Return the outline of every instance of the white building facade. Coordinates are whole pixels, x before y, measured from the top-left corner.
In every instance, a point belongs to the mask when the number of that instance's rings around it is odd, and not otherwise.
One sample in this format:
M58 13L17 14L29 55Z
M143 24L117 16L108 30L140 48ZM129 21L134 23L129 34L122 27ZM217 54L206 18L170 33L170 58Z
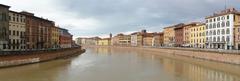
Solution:
M137 46L138 45L137 41L138 43L138 38L136 37L138 37L137 33L135 33L131 35L131 46Z
M225 10L220 13L217 13L212 16L207 17L206 20L206 40L207 40L206 42L207 48L218 49L233 49L234 45L234 15L233 10L229 9L227 10Z
M11 11L9 13L9 41L8 48L10 51L14 51L25 50L26 48L25 34L26 30L26 16L17 12Z

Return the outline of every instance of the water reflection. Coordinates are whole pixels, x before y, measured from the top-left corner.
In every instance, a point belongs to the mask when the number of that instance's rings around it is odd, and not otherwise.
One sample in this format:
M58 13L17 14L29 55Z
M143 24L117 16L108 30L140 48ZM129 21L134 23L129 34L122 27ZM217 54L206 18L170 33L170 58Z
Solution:
M233 65L220 63L215 63L207 61L199 61L199 60L180 57L175 56L174 58L162 55L155 55L160 53L138 49L122 48L99 47L86 47L87 51L86 53L77 57L67 59L63 59L47 62L42 63L23 66L10 68L0 69L0 81L240 81L240 66ZM223 68L228 67L225 69Z
M229 72L222 71L211 68L205 67L198 64L196 64L186 63L180 60L176 60L163 57L155 55L146 55L150 52L149 51L137 50L135 48L134 52L133 49L126 49L122 48L122 49L117 48L119 49L105 47L102 47L98 48L94 48L97 52L95 53L100 54L107 54L111 55L113 53L133 54L137 54L135 55L139 58L145 58L151 59L154 61L159 61L163 66L164 71L169 75L174 77L177 81L215 81L240 81L240 73L238 74L233 74ZM237 67L239 68L235 71L239 71L240 67L240 66L233 65L227 64L223 64L225 65L234 66L232 67ZM214 67L217 68L222 68L220 67ZM196 60L191 60L194 61ZM217 63L220 64L222 63Z
M189 81L240 81L239 75L234 75L230 73L222 71L220 71L212 69L205 67L200 66L202 65L198 65L183 63L177 62L173 60L165 59L163 60L163 64L165 67L163 68L171 74L174 74L179 77L181 77L188 80Z

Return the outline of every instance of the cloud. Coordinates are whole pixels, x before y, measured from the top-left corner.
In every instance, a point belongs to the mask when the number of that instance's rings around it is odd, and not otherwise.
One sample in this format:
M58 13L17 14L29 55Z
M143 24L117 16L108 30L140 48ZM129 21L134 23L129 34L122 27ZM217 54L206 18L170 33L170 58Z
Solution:
M62 27L69 29L71 33L73 33L75 37L82 36L87 36L106 35L106 36L110 33L116 34L121 32L138 31L142 29L146 29L153 32L162 31L162 28L166 26L183 22L198 21L203 21L205 16L211 15L213 12L218 11L224 9L224 4L225 0L40 0L42 1L36 0L1 0L0 3L6 4L12 6L11 10L19 10L17 11L25 10L33 12L38 16L42 16L45 18L56 21L56 23ZM239 6L240 0L228 0L228 7L232 6L240 9L240 4Z

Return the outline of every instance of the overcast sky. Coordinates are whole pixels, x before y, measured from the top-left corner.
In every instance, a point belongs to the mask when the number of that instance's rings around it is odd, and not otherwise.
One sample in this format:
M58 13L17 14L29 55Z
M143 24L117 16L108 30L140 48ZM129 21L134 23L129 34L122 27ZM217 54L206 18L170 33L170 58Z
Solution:
M35 13L36 16L47 18L51 20L55 21L55 23L61 27L66 28L74 35L74 38L81 36L104 36L110 33L116 34L119 33L127 33L135 31L139 31L142 29L146 29L152 32L160 32L164 26L166 26L183 22L200 21L204 20L204 17L210 15L214 12L224 9L225 0L0 0L0 4L3 4L11 6L10 10L21 11L27 11ZM234 7L240 10L240 0L230 0L227 2L229 7Z

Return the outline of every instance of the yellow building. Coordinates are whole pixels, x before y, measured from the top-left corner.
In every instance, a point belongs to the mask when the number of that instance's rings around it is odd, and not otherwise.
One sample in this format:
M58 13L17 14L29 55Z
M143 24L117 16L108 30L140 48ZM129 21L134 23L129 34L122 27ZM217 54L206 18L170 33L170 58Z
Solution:
M153 39L154 33L146 33L143 37L143 46L153 46Z
M235 49L238 49L239 51L240 47L240 14L236 14L235 17L234 25L235 29L234 32L235 40L234 38L235 45L234 43Z
M175 42L175 31L174 30L175 26L172 26L164 28L164 45L166 46L170 46L170 47L174 46Z
M111 45L111 39L109 38L103 38L105 39L100 39L97 41L97 45L102 46L107 46Z
M130 46L131 44L131 35L118 34L117 36L118 38L118 45L123 46Z
M198 22L190 22L192 23L188 23L184 25L184 29L183 32L184 30L183 34L184 32L183 36L184 46L185 46L189 47L191 44L191 28L197 25L198 24L202 24Z
M142 34L144 33L141 33L137 35L137 46L142 46L143 44L143 35Z
M54 48L58 48L59 46L59 38L60 34L59 27L51 27L51 47Z
M206 29L205 24L197 24L196 26L192 26L190 29L191 32L190 33L191 37L190 35L190 39L191 41L190 40L191 47L200 48L205 48L206 38L205 31L206 31L205 27Z

